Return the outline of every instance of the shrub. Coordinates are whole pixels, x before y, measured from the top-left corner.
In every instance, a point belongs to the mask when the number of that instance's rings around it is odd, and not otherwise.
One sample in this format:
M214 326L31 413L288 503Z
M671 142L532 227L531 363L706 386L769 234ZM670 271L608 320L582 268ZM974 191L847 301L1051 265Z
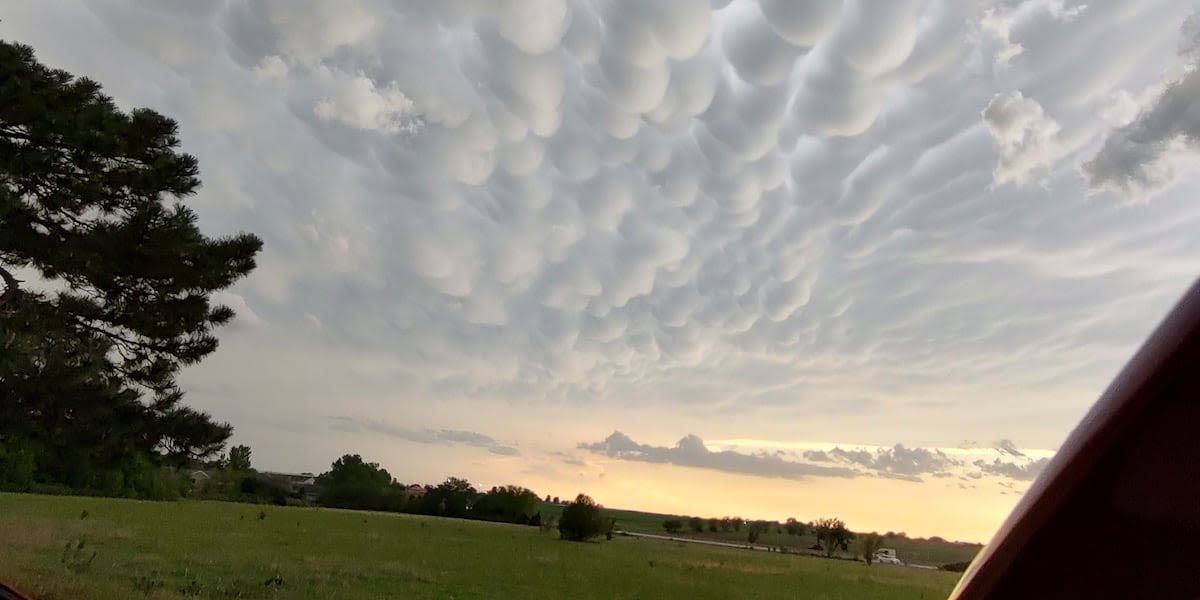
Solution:
M575 500L565 508L559 520L559 530L561 538L571 541L585 541L605 534L611 531L609 522L602 517L600 505L584 494L579 494Z
M18 446L16 449L6 450L0 447L0 487L17 491L28 491L33 484L36 467L34 453Z
M964 561L958 562L945 564L940 567L940 570L954 572L963 572L967 569L970 564L970 561Z

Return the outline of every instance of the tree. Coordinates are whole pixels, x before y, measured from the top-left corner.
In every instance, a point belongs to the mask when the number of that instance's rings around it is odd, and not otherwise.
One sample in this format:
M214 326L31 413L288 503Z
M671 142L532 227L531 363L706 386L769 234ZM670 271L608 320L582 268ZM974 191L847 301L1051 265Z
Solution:
M733 517L732 524L734 531L740 532L743 525L745 521L740 517Z
M688 526L690 530L696 533L700 533L704 531L704 521L699 517L692 516L688 520Z
M552 503L556 504L560 504L561 502L559 497L558 496L554 496L552 499Z
M748 530L748 534L747 538L749 543L752 544L756 543L760 536L762 529L758 524L751 524Z
M876 554L882 547L883 543L883 538L875 533L871 533L859 536L859 546L860 554L869 567L874 562Z
M675 519L671 519L663 521L663 527L665 531L669 534L673 534L677 533L683 529L683 525L682 521Z
M532 517L538 513L539 501L537 494L525 487L511 486L494 487L475 501L471 512L473 517L481 519L527 524Z
M824 550L827 556L831 557L836 550L848 551L850 541L854 538L854 534L847 529L843 521L835 518L822 518L813 522L812 527L818 541Z
M405 501L405 493L403 487L393 479L389 472L377 464L364 461L360 455L345 455L332 463L330 471L323 473L315 479L319 490L318 502L326 507L387 511L398 511L402 509Z
M231 448L229 454L226 464L226 468L232 471L239 472L247 472L252 470L251 459L251 448L242 444Z
M429 491L420 500L420 512L426 514L460 518L467 517L473 506L479 496L479 492L465 479L454 477L449 477L445 481Z
M209 303L212 293L224 289L253 270L262 241L247 233L214 239L200 233L195 212L181 202L199 187L197 159L178 151L177 123L147 108L121 112L95 82L40 65L29 46L0 42L0 192L0 383L6 397L0 405L0 445L32 450L39 479L81 487L107 487L137 455L181 466L219 453L233 428L184 405L175 377L182 367L198 362L218 348L214 330L234 318L233 309Z
M803 535L805 531L804 525L795 518L788 518L785 523L784 528L787 534L795 536L798 535Z
M612 523L602 517L602 507L589 497L583 494L579 494L576 499L565 508L559 520L559 530L561 538L571 541L585 541L599 536L611 531Z
M721 519L720 524L721 530L727 532L732 531L733 528L732 521L729 517L725 517Z
M711 532L715 532L719 531L720 523L718 519L714 518L710 518L708 521L708 530Z

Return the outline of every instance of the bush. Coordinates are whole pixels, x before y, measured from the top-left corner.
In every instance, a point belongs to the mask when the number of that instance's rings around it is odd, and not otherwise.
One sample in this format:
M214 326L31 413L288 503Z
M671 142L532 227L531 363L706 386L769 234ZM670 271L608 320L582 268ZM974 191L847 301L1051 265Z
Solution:
M677 519L673 519L671 520L665 520L663 523L663 528L667 533L672 534L679 532L683 529L683 522Z
M253 474L243 478L240 484L240 491L245 499L254 502L265 502L281 506L287 505L291 489L285 483L260 474Z
M560 538L572 541L585 541L599 536L611 531L609 522L601 516L601 507L585 494L579 494L576 499L564 509L559 521Z
M0 487L16 491L27 491L34 483L34 477L36 466L34 455L31 451L19 447L11 450L0 449Z
M960 573L965 571L968 567L970 565L970 561L965 561L959 562L945 564L940 567L940 570Z

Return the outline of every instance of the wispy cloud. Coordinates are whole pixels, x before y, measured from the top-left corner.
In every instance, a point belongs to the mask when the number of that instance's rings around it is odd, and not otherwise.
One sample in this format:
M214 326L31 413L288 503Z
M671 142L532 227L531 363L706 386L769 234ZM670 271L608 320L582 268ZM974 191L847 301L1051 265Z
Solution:
M463 445L484 448L492 453L502 455L519 455L519 450L512 446L501 444L491 437L478 432L440 429L413 429L394 426L382 421L345 416L328 417L329 425L332 430L354 433L367 432L422 444Z

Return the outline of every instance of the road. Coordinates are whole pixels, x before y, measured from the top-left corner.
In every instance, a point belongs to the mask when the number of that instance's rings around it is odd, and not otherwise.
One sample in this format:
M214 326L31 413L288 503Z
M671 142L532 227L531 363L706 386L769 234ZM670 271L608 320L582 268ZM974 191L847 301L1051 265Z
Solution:
M772 547L746 543L731 543L682 537L678 537L623 531L616 532L616 534L625 536L677 542L691 543L734 548L767 551L771 551Z

